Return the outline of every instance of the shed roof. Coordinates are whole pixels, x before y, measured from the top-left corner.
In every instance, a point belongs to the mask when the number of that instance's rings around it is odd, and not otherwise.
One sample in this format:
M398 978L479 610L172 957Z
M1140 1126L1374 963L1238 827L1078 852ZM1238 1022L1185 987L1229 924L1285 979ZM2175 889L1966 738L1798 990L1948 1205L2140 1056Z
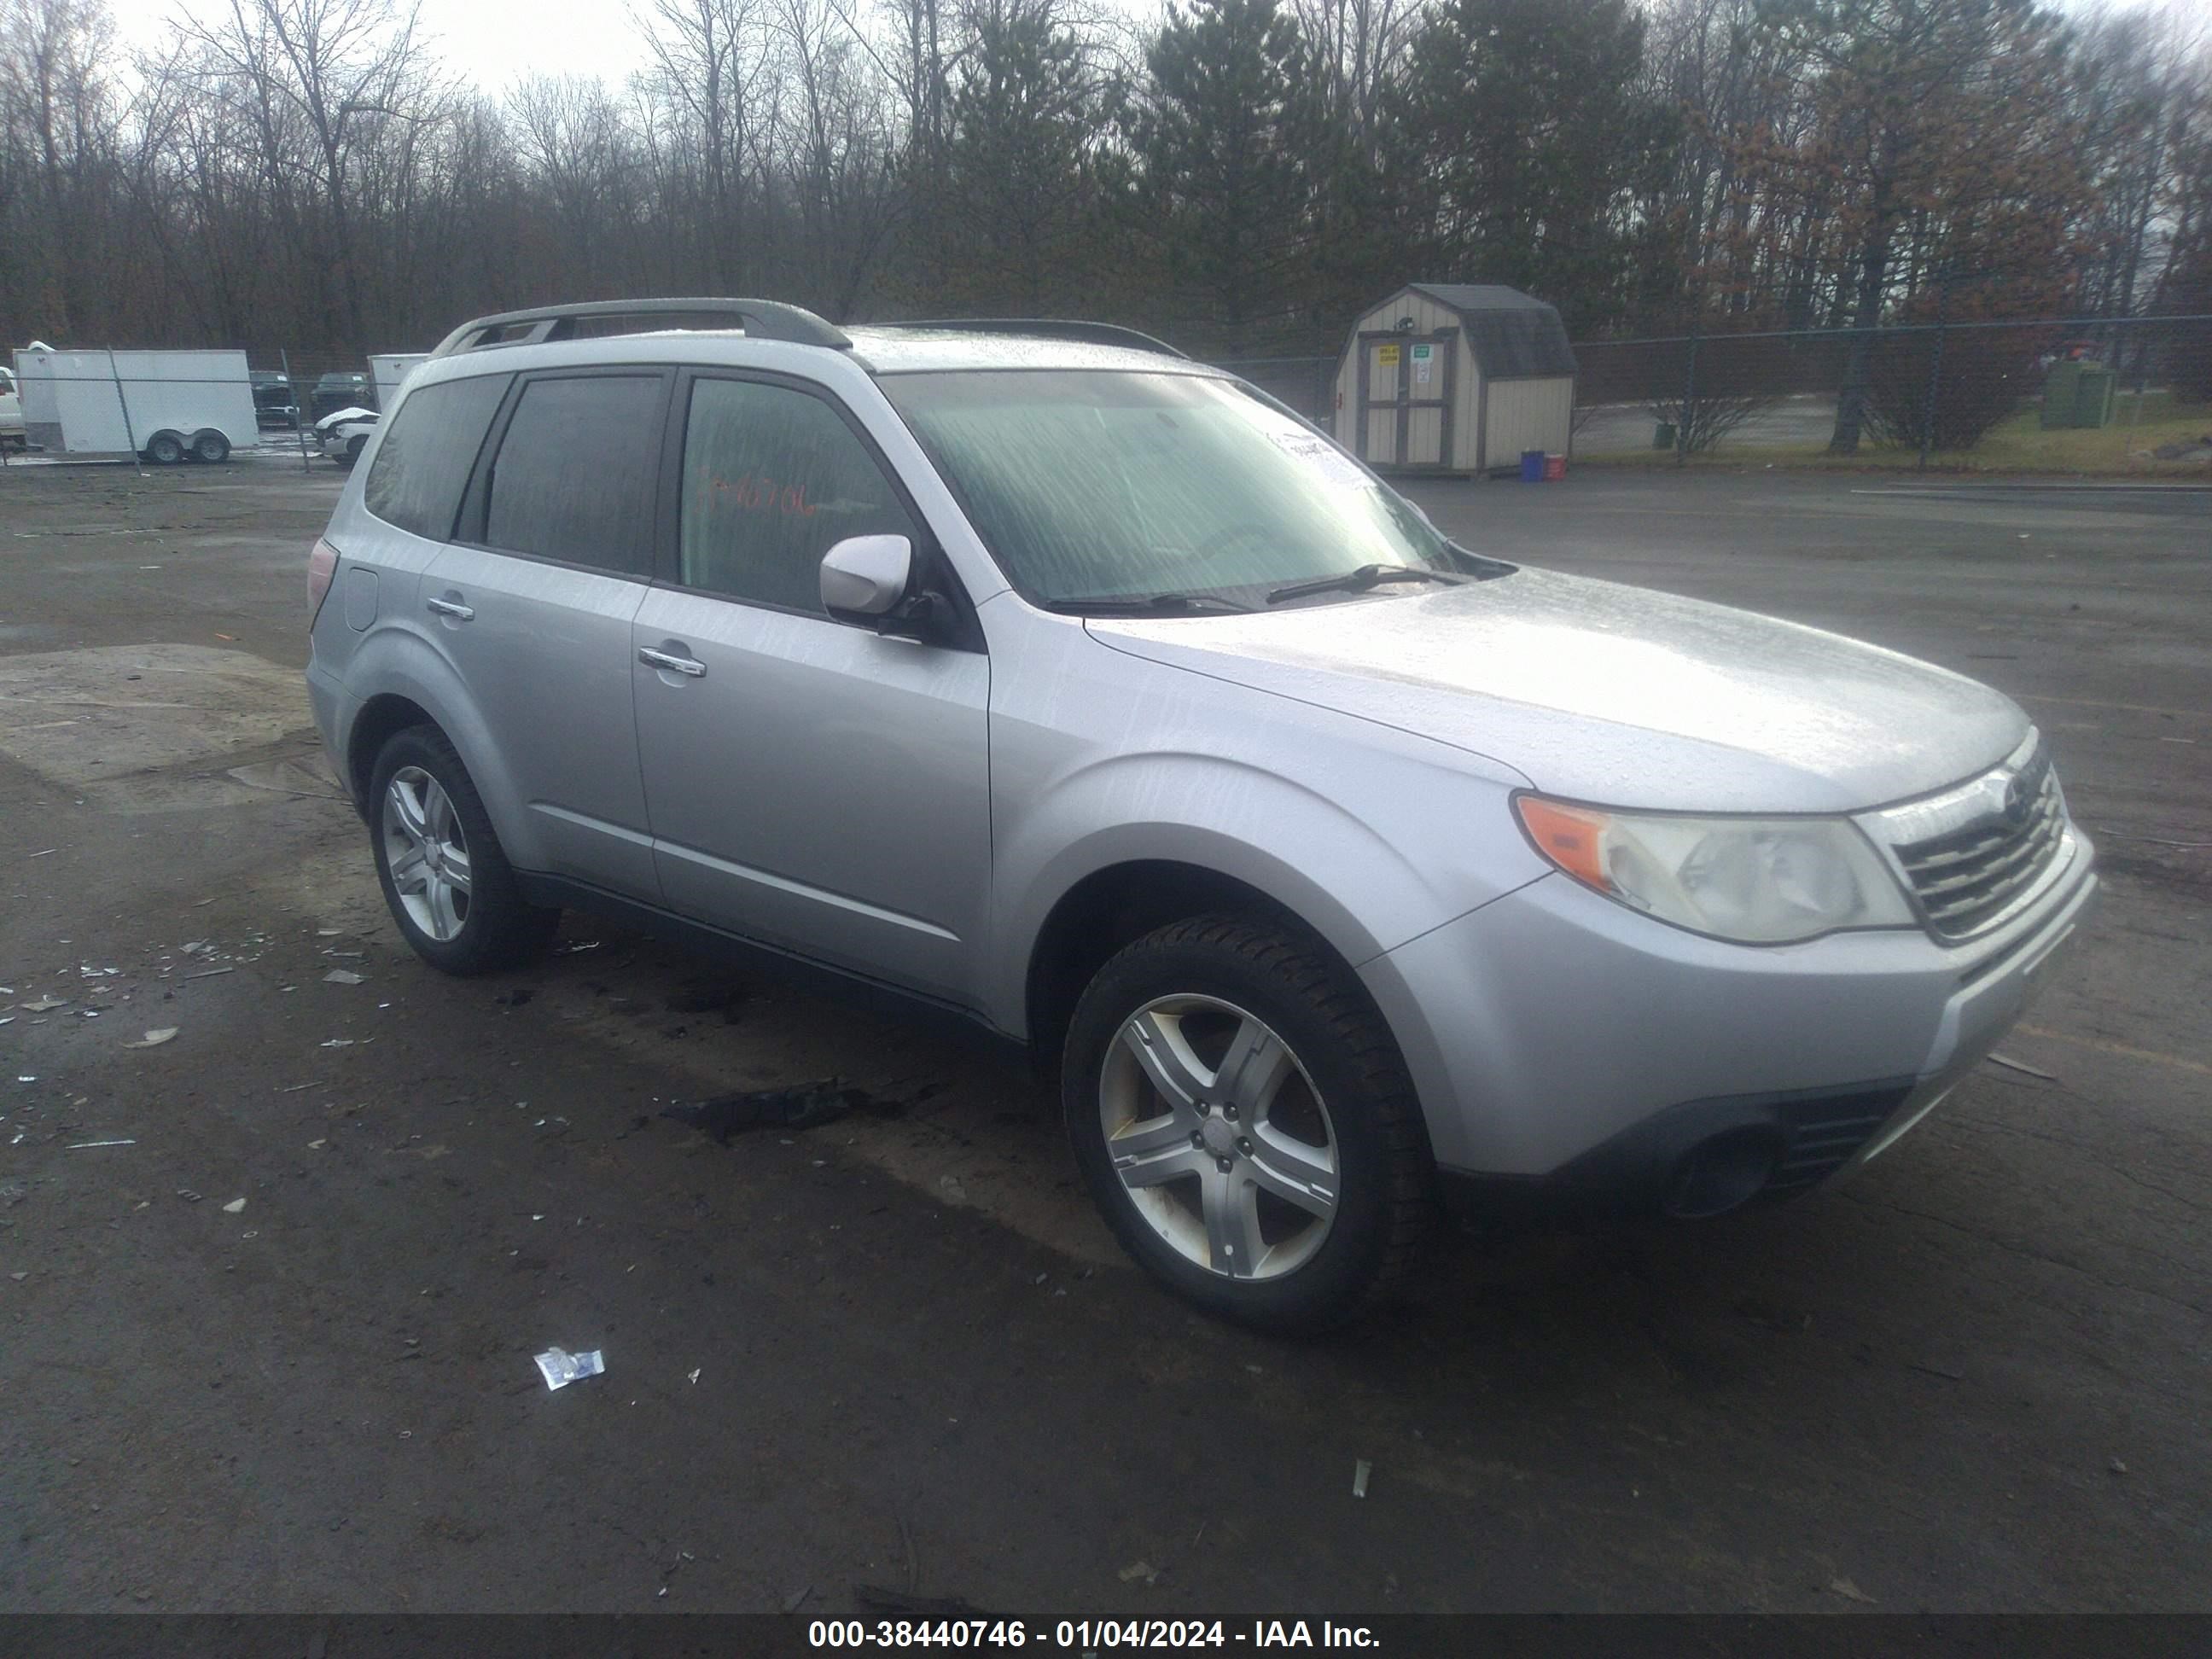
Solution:
M1522 291L1501 285L1422 283L1407 284L1407 289L1454 311L1462 320L1478 367L1486 378L1496 380L1574 376L1578 372L1575 356L1556 307Z

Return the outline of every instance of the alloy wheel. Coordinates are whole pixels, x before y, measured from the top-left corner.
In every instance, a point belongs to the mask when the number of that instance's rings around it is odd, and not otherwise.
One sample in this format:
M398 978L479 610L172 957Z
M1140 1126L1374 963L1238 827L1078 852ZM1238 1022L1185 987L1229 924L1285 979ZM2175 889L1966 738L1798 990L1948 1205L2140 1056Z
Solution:
M433 775L422 768L408 765L394 772L386 787L381 813L384 848L393 889L411 922L432 940L446 944L458 936L468 920L471 890L471 866L465 835L450 797Z
M1258 1017L1226 1001L1194 994L1153 998L1124 1021L1109 1048L1099 1077L1099 1114L1108 1155L1137 1212L1161 1238L1188 1260L1226 1278L1264 1280L1291 1273L1309 1261L1328 1237L1339 1209L1341 1175L1337 1142L1326 1105L1306 1069L1282 1037Z

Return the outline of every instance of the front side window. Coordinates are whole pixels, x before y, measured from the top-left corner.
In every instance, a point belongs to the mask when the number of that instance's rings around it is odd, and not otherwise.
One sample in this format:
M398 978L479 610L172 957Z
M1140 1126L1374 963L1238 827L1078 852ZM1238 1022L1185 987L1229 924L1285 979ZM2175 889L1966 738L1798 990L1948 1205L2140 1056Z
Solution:
M900 534L919 540L914 522L875 459L834 409L820 398L787 386L749 381L702 379L692 388L684 446L680 533L680 578L684 585L756 603L818 613L821 557L836 541L862 534Z
M487 546L635 576L649 574L664 381L659 375L596 374L527 383L503 435L491 474L483 540Z
M363 487L363 503L374 516L419 537L442 541L452 536L462 495L483 440L513 377L496 374L445 381L417 387L401 404L383 439ZM262 389L281 404L289 389L279 385Z
M1347 574L1371 564L1451 572L1457 568L1444 541L1413 508L1315 432L1219 380L1191 374L1095 370L939 372L883 375L879 383L963 501L975 526L1018 591L1045 605L1208 592L1258 604L1283 586Z

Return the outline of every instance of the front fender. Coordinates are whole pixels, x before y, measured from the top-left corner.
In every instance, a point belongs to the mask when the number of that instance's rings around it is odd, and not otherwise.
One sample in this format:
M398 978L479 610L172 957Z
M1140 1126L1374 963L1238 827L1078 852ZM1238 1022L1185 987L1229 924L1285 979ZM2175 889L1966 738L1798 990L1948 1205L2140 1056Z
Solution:
M1027 1032L1027 972L1042 933L1060 900L1086 878L1114 866L1158 860L1213 872L1264 892L1291 911L1354 968L1540 874L1543 867L1520 836L1482 833L1485 823L1510 824L1506 787L1410 752L1415 738L1363 750L1358 766L1322 769L1337 786L1368 777L1372 789L1324 793L1315 781L1207 753L1162 751L1109 757L1071 769L998 827L996 913L1004 921L988 964L988 1011L1004 1030ZM1453 845L1454 820L1468 827Z

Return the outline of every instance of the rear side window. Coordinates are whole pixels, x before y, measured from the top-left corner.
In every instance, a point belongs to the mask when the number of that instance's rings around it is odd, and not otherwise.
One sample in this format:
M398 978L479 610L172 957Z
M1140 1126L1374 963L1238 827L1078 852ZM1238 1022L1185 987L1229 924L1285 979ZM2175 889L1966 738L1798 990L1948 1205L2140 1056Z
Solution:
M416 535L441 541L450 538L465 487L488 428L513 377L494 375L447 381L419 387L404 399L381 442L364 485L363 503L377 518ZM281 402L287 389L273 387Z
M919 540L910 516L873 456L833 408L816 396L775 385L703 379L694 384L685 436L680 534L680 580L686 586L757 603L819 613L821 557L836 541L855 535L894 533Z
M596 375L528 381L507 427L491 471L484 538L487 546L631 575L648 575L664 380L659 375Z

